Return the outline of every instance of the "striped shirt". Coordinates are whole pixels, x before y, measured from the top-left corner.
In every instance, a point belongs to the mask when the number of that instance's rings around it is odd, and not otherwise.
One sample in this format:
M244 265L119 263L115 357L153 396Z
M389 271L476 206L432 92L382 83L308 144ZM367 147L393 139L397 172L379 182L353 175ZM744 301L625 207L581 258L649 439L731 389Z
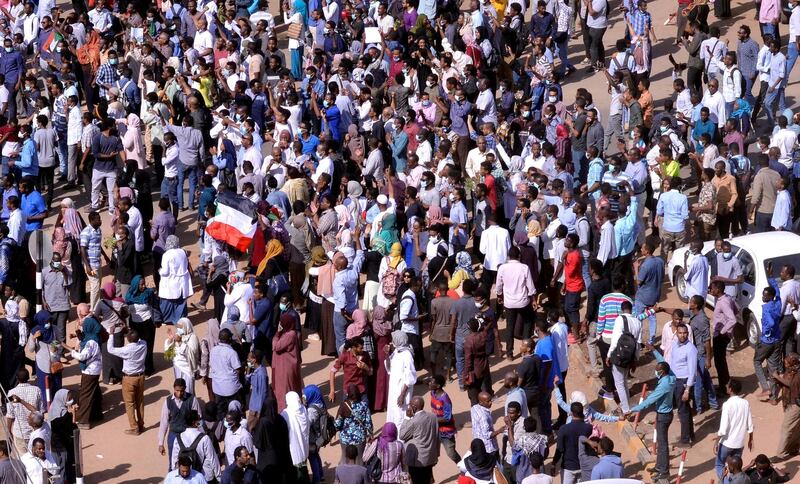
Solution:
M605 342L610 344L616 318L621 314L621 304L626 301L633 305L633 301L627 296L621 293L609 293L601 298L597 316L597 336L602 337ZM642 320L656 314L655 310L651 308L647 308L640 314L634 316Z
M89 263L92 268L101 268L101 250L102 236L100 228L95 229L91 225L87 225L81 232L80 237L80 246L87 249L87 256Z
M452 411L452 403L447 393L443 392L441 397L436 397L435 392L430 393L432 413L440 420L439 427L439 434L440 438L452 439L456 433L456 429ZM442 418L443 419L448 421L445 423L441 423Z

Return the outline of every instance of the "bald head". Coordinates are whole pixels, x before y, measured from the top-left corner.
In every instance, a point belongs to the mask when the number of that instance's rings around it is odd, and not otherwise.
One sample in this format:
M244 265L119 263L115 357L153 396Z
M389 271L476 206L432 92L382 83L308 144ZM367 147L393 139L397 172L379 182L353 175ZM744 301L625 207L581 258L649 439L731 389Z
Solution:
M509 371L505 373L504 380L504 387L509 389L517 387L519 379L518 375L513 371Z
M424 409L425 405L424 399L420 396L416 396L412 398L410 403L413 405L414 409L418 411Z
M86 303L80 303L77 307L77 313L80 318L87 316L91 311L89 305Z
M478 396L479 405L489 408L491 407L491 396L489 393L485 392L481 392Z
M341 271L347 268L348 264L347 258L344 255L340 254L334 258L334 266L337 271Z

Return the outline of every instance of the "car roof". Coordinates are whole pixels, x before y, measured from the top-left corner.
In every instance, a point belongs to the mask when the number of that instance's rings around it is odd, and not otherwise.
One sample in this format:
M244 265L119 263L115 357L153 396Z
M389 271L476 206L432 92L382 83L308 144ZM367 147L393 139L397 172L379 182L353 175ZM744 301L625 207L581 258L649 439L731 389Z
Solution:
M759 259L766 259L800 253L800 236L792 232L780 231L774 231L747 235L736 237L729 239L730 243L733 245L749 251L751 255Z

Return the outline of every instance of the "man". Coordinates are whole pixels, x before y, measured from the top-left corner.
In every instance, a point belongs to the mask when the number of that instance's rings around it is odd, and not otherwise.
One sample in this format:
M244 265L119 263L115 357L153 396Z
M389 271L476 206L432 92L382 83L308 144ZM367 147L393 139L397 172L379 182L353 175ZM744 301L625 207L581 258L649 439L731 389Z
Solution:
M741 457L745 446L745 438L748 450L753 451L753 428L752 416L749 402L740 396L742 388L739 380L732 379L727 383L727 388L730 398L723 403L719 429L714 439L714 450L716 455L715 468L718 478L722 479L726 460L731 456Z
M17 93L20 92L25 74L25 60L22 55L18 50L13 48L13 42L10 35L5 37L4 42L5 51L0 59L0 73L4 78L4 85L8 90L9 95L6 116L9 119L16 119L17 113Z
M20 460L10 458L9 445L7 441L0 441L0 482L11 484L27 484L25 479L26 473L24 465Z
M403 422L399 430L398 438L406 444L406 460L409 474L412 484L429 484L433 479L432 468L437 464L440 447L438 421L435 415L424 410L424 399L419 396L414 396L411 401L406 412L408 419Z
M653 256L654 247L651 243L645 242L641 247L641 254L645 257L634 262L634 273L638 284L634 300L633 313L639 314L656 306L661 297L661 291L665 268L664 258ZM656 341L657 323L655 316L653 315L649 317L649 340L652 345ZM664 234L663 228L659 233ZM662 255L664 249L662 244Z
M490 394L486 392L480 392L478 396L478 402L471 407L470 413L473 439L480 439L484 443L487 453L492 454L499 458L498 446L496 436L503 433L504 428L494 430L491 412L492 399Z
M663 260L669 260L669 255L675 248L683 247L686 233L685 228L685 222L688 218L688 199L680 190L672 190L673 179L665 178L662 182L662 192L658 199L657 206L657 216L656 223L660 228L659 232L661 241L661 252Z
M192 395L186 392L186 382L181 378L177 378L173 385L173 394L167 397L163 403L160 418L158 433L158 451L162 456L167 454L169 462L172 462L172 451L175 440L177 436L185 431L187 426L186 417L190 411L201 412L201 408L197 399ZM167 438L166 447L165 444L165 433ZM178 461L180 466L180 458ZM191 462L187 465L191 466Z
M14 444L19 455L26 454L32 429L28 420L31 413L45 411L44 401L39 387L29 384L30 373L24 368L17 371L17 386L7 391L8 401L6 412L6 425L14 439Z
M534 353L535 342L530 338L524 338L521 343L521 350L522 360L515 371L519 376L519 386L524 392L529 414L538 419L538 408L541 395L542 380L541 369L542 362L540 357Z
M759 164L760 168L756 173L753 179L751 195L751 205L752 207L751 216L754 222L754 232L758 233L771 230L771 222L775 207L777 196L777 188L781 175L769 166L770 164L769 157L762 156Z
M55 339L60 342L65 342L66 334L66 323L71 306L69 296L69 289L71 281L71 274L69 270L62 262L60 253L54 252L49 265L42 269L42 282L43 286L42 297L44 308L51 313Z
M38 183L41 189L47 193L47 207L51 206L54 195L54 176L56 160L56 147L58 143L56 132L49 123L46 115L38 115L36 118L36 129L33 135L33 139L37 152L37 157L39 168L39 176ZM64 138L66 138L66 132L64 132Z
M50 477L57 477L59 473L59 466L56 462L54 457L46 448L44 440L40 438L33 439L31 451L26 453L21 457L21 461L25 468L25 472L28 478L26 483L33 484L44 484L50 482Z
M130 427L123 432L130 435L138 435L144 431L144 383L145 359L147 355L147 343L141 339L136 329L129 329L126 336L128 344L118 348L114 347L113 338L109 338L107 344L107 350L109 354L119 357L123 360L122 377L122 398L125 404L125 408Z
M475 316L477 310L473 293L476 288L476 283L470 279L463 281L462 288L463 296L452 303L450 311L451 328L451 338L455 344L456 370L458 374L459 382L459 387L463 392L464 388L464 368L465 364L464 349L464 343L470 332L468 325L469 321Z
M721 160L714 163L715 175L712 182L716 191L716 220L719 231L722 238L727 238L730 234L730 230L733 219L733 215L734 207L741 196L746 195L738 193L736 177L729 173L728 167L726 162Z
M690 250L685 253L684 258L684 266L686 270L685 276L687 297L691 297L695 295L699 295L705 299L708 291L709 271L709 266L708 261L701 251L703 247L703 243L699 241L693 241L690 245ZM724 283L719 283L721 284L724 289Z
M778 181L776 199L776 203L770 225L773 230L778 231L791 231L793 226L793 207L792 198L788 189L792 186L788 178L782 178Z
M514 450L515 444L515 436L522 436L525 432L524 423L525 419L521 417L522 411L525 407L516 401L506 403L505 415L501 417L505 434L503 438L502 453L502 470L505 477L509 484L516 484L516 477L515 454Z
M102 262L101 257L109 261L109 259L102 247L101 217L97 211L91 211L88 216L88 225L81 231L80 240L81 256L85 272L89 281L90 303L90 308L95 308L100 296L101 266Z
M247 356L247 368L245 373L245 377L250 389L247 407L247 413L248 429L252 431L259 419L261 410L264 402L270 394L269 380L267 369L262 363L264 359L264 352L254 347Z
M782 302L774 286L765 287L762 293L762 306L761 329L759 340L754 349L753 362L756 376L762 391L759 396L764 397L769 397L769 401L777 403L778 393L778 388L774 380L768 376L780 372L780 368L782 352L781 335ZM763 364L766 359L770 373L765 374Z
M627 362L617 362L624 363L623 367L613 361L612 356L615 350L620 343L620 339L624 333L632 336L634 341L639 342L642 337L642 327L641 320L632 316L631 314L633 307L629 300L621 302L619 309L619 314L614 321L611 339L605 359L606 365L611 368L615 388L620 401L620 407L624 413L629 408L628 397L628 383L627 378L630 366L635 364L638 358L638 345L633 355L631 360Z
M585 287L582 271L583 264L581 251L578 249L579 237L576 233L569 233L564 240L564 247L566 251L558 262L549 286L553 287L563 272L564 286L564 305L563 309L569 325L573 341L579 340L580 324L579 312L580 308L580 297Z
M260 481L258 476L258 472L251 463L254 459L254 455L251 455L246 446L238 446L234 451L235 461L231 464L227 466L221 476L221 484L231 484L235 483L254 484ZM211 481L206 473L206 480ZM344 466L340 465L337 469L341 469ZM217 465L217 470L219 469L219 465Z
M758 454L745 471L750 480L751 484L774 484L788 482L791 478L791 474L783 472L773 466L769 458L763 454Z
M611 282L612 292L601 296L597 312L596 334L597 342L603 364L603 384L601 391L603 397L609 399L613 399L613 389L615 388L611 366L607 363L617 318L621 312L621 307L623 303L633 304L632 300L623 292L624 283L621 277L616 276L611 278Z
M800 281L795 280L795 267L791 264L786 264L781 268L780 277L780 286L779 293L781 304L780 335L780 344L783 356L796 351L796 320L792 314L800 302Z
M710 408L715 410L719 408L716 394L709 371L711 364L712 351L711 346L711 329L709 320L705 313L705 300L700 296L693 296L689 301L689 311L690 315L689 324L697 353L697 371L695 379L694 392L697 415L703 412L702 404L704 392L708 392L708 404Z
M76 96L70 96L67 100L67 130L66 134L67 152L67 172L66 174L67 184L64 188L72 188L76 187L78 162L80 151L81 136L83 128L80 102Z
M520 414L522 418L527 418L529 414L526 395L524 389L520 387L520 376L514 371L506 371L503 382L503 387L508 390L505 401L505 414L507 414L509 403L514 402L518 402L521 408L521 412Z
M94 137L92 144L91 151L94 161L91 183L91 206L93 211L99 210L101 187L105 183L108 195L109 213L114 214L116 199L113 195L116 186L117 166L118 155L124 164L126 160L126 155L119 137L116 133L114 119L110 117L101 124L101 133Z
M673 419L673 405L675 378L668 365L657 350L652 350L657 362L655 373L657 381L655 389L639 404L631 408L624 416L631 419L633 413L637 413L652 406L656 409L657 456L652 478L653 482L663 479L669 479L669 446L668 431Z
M724 284L720 281L712 281L709 288L710 294L716 298L712 323L713 339L712 338L713 358L718 377L718 397L724 396L728 382L730 377L726 357L726 349L731 339L732 333L737 321L736 316L737 310L735 300L724 292Z
M739 285L744 282L744 278L740 260L734 256L730 242L726 240L722 242L722 251L716 254L716 265L715 269L716 273L711 280L718 280L725 283L725 293L735 299L739 292Z
M784 54L780 52L780 41L774 39L769 43L771 55L769 69L768 89L764 101L764 107L768 120L768 126L775 126L775 109L777 108L779 113L783 112L781 103L784 99L783 92L783 79L785 78L786 64L786 58Z
M441 375L439 363L439 358L440 353L444 353L444 360L445 374L449 381L454 355L454 345L451 337L452 329L452 321L450 317L451 308L454 301L448 294L448 284L446 279L443 278L438 281L436 297L431 301L430 306L432 326L431 331L430 364L430 371L431 375Z
M201 165L205 151L203 133L194 126L194 119L190 116L184 116L181 127L166 123L162 118L162 125L166 132L172 132L176 137L180 163L177 170L177 201L179 210L184 210L183 192L184 180L188 178L189 190L189 207L196 208L195 200L199 166ZM252 141L252 134L247 134L242 137L249 137Z
M558 430L556 442L557 442L556 450L553 462L554 466L561 462L561 482L566 483L575 483L580 482L581 474L581 467L578 455L579 451L577 446L581 445L579 441L581 436L587 437L591 435L593 430L591 424L585 422L584 409L583 405L579 402L573 402L570 407L570 411L572 418L571 422L564 425Z
M344 349L339 356L334 362L330 369L329 376L329 385L330 389L328 399L332 402L336 402L335 393L335 374L341 370L343 373L342 388L344 394L347 388L353 385L357 387L359 394L363 395L366 394L368 379L372 374L372 363L368 353L364 349L364 343L362 337L355 337L346 341Z
M497 225L497 218L496 214L492 212L486 217L487 227L483 232L480 239L480 252L485 255L484 263L484 272L481 277L481 282L484 288L490 289L496 280L498 268L506 262L509 249L511 246L511 239L508 230Z
M16 246L22 246L25 240L27 222L25 214L20 207L20 200L18 196L13 195L8 197L6 202L6 206L10 212L7 224L9 232L8 237L14 242Z
M177 469L180 456L182 450L190 449L195 451L201 463L192 462L192 467L196 469L202 467L202 474L209 483L220 478L220 467L219 458L210 437L204 431L202 427L202 420L198 412L194 410L189 410L186 414L186 427L184 431L175 437L171 452L170 469Z
M36 188L35 178L27 177L20 182L20 193L22 194L20 207L25 215L26 223L26 232L29 233L43 228L43 222L47 215L48 206L41 194Z
M333 300L334 304L333 323L335 335L337 353L341 354L345 339L347 324L351 314L358 306L358 296L359 274L365 258L364 252L361 248L360 235L360 228L358 225L352 235L355 242L355 255L351 263L348 258L341 254L334 259L334 267L336 271L333 282Z
M496 290L498 303L502 305L505 311L508 330L506 336L506 359L513 359L514 328L519 318L522 317L523 331L523 338L530 337L531 324L533 320L533 313L532 309L535 304L534 298L536 291L530 269L527 265L520 263L520 248L515 246L508 249L508 261L497 268Z
M226 410L230 401L240 399L240 392L242 387L240 382L239 375L241 368L241 363L238 354L231 346L233 335L230 329L222 329L219 334L219 344L212 348L209 357L209 364L211 369L209 377L212 379L212 389L219 407Z
M243 445L250 452L254 451L252 436L248 430L241 425L243 415L239 410L233 410L226 413L224 419L225 432L224 441L225 465L233 465L236 459L235 454L235 450Z
M165 478L164 484L205 484L206 482L204 475L192 468L192 462L190 458L185 456L183 456L177 459L177 468L169 472Z
M693 343L689 341L689 328L681 322L677 327L677 342L672 345L668 362L675 375L674 398L678 405L678 412L681 428L680 442L675 446L682 448L688 448L694 440L694 427L692 419L692 412L690 406L690 398L696 377L697 361L697 350Z

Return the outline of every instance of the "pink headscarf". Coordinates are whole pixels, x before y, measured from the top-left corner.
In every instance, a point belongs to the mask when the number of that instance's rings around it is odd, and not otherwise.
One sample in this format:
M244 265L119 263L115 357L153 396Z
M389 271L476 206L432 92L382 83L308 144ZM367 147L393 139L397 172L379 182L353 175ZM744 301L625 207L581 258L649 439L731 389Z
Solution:
M141 129L141 122L139 117L135 114L129 114L127 118L127 129L122 140L128 160L136 160L138 169L143 170L147 168L143 139Z
M62 222L65 233L76 240L80 238L80 234L83 228L83 224L77 211L74 207L73 200L66 198L60 203L63 209L62 216Z
M116 300L122 301L123 300L115 295L117 291L116 286L113 282L107 282L102 285L102 295L103 299Z
M436 224L441 224L443 221L443 216L442 211L440 206L436 205L431 205L428 209L426 216L428 226Z
M357 309L353 311L352 316L353 322L347 327L346 334L346 339L363 336L368 327L368 322L367 313L361 309Z

